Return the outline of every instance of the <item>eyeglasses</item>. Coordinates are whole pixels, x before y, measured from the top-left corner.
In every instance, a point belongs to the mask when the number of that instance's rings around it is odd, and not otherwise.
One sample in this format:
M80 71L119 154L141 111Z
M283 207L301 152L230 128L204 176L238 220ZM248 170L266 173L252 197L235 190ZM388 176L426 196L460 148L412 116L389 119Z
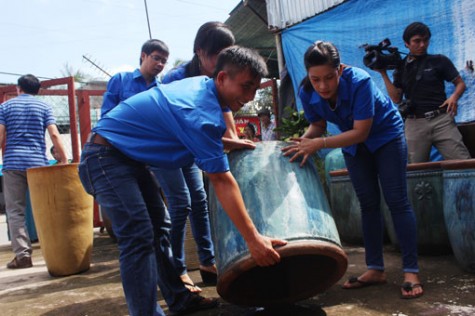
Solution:
M159 62L164 65L168 62L167 58L162 57L158 55L149 55L154 61Z

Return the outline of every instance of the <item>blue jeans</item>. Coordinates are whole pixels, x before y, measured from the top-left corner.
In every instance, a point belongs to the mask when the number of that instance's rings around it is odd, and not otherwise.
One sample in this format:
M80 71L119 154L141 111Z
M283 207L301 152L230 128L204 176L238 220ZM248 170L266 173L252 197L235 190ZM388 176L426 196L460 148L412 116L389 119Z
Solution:
M112 147L87 143L83 149L79 169L79 175L86 192L94 196L97 202L107 210L107 214L110 218L114 232L118 240L120 268L124 292L130 315L165 315L157 302L157 283L166 302L172 312L181 310L189 299L191 294L184 286L175 268L172 252L169 241L170 222L167 211L159 194L158 187L155 179L148 168L143 164L130 159Z
M172 222L171 239L172 249L175 256L175 264L179 274L183 274L187 273L184 250L184 243L186 231L186 222L189 215L193 236L198 248L198 252L200 264L204 266L210 266L215 264L214 248L211 236L210 224L206 193L204 189L203 176L201 170L193 163L180 169L175 169L151 168L158 180L163 190L168 202L168 208Z
M407 160L407 147L404 136L401 135L372 153L367 148L364 144L359 144L356 155L354 157L344 152L345 160L354 188L359 200L362 213L362 222L366 262L368 269L384 270L383 247L384 222L380 205L380 185L387 205L390 211L397 237L401 247L403 266L403 271L415 273L419 271L417 260L417 245L416 218L412 207L408 199L406 174Z

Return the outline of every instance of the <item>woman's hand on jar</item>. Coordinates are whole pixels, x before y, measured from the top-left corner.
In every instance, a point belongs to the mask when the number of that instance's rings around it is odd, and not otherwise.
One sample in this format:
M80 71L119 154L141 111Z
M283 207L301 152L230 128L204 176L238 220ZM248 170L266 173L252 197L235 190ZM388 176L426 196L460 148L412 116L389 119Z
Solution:
M290 145L283 148L282 149L284 156L291 156L289 162L293 162L300 157L303 157L300 165L302 168L305 164L308 158L312 155L318 150L322 148L319 138L314 139L302 138L292 138L293 143Z

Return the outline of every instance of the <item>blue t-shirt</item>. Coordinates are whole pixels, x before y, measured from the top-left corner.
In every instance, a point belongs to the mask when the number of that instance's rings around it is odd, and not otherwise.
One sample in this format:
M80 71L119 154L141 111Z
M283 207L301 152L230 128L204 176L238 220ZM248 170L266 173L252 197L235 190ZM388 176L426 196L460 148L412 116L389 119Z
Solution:
M117 149L134 160L153 166L164 168L180 168L195 161L199 168L210 173L221 173L229 170L227 157L224 153L221 139L226 129L214 81L206 77L194 77L159 86L133 96L122 102L100 119L97 125L93 130L105 138Z
M190 62L186 62L188 63L183 63L172 69L162 78L162 83L165 84L171 83L171 82L184 79L190 77L188 76L187 75L186 68ZM225 107L221 109L224 112L229 112L231 111L229 107Z
M5 126L6 138L6 145L3 160L3 170L14 170L23 171L31 167L48 166L48 161L46 155L45 133L48 126L56 123L51 107L47 104L28 94L22 94L17 97L7 101L0 106L0 124Z
M306 119L312 123L317 122L323 119L336 125L343 132L353 129L353 124L355 120L362 120L373 118L371 129L368 137L364 143L371 152L375 151L383 145L399 136L403 133L403 121L396 107L387 95L384 95L375 84L367 72L361 69L353 67L345 67L339 81L336 109L332 111L327 101L321 98L315 90L305 91L302 87L299 92L299 96L302 102ZM342 149L349 154L354 156L356 153L356 144Z
M411 100L412 110L409 114L422 115L427 112L437 110L446 101L447 97L445 90L445 81L452 82L459 76L459 73L449 58L443 55L433 55L427 54L409 62L406 56L396 69L393 74L394 79L393 83L396 88L401 88L406 99ZM419 81L416 79L419 75L421 76Z
M162 83L165 84L171 83L171 82L184 79L185 78L187 78L186 70L186 66L190 63L188 61L187 63L183 63L174 68L167 72L167 73L162 79Z
M103 99L103 103L101 109L101 117L105 115L109 111L116 106L121 102L136 94L147 90L153 87L157 86L157 80L148 85L147 84L139 69L137 69L133 72L124 72L118 73L111 78L108 83L106 92L104 94Z

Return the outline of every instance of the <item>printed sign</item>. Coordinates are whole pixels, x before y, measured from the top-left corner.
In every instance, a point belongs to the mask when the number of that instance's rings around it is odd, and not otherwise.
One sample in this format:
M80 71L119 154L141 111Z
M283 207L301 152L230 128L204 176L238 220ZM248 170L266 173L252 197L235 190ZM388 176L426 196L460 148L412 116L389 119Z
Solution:
M240 116L234 118L237 131L238 135L238 137L243 137L244 135L244 129L248 123L251 123L254 127L256 131L256 136L258 136L261 134L259 117L255 116Z

